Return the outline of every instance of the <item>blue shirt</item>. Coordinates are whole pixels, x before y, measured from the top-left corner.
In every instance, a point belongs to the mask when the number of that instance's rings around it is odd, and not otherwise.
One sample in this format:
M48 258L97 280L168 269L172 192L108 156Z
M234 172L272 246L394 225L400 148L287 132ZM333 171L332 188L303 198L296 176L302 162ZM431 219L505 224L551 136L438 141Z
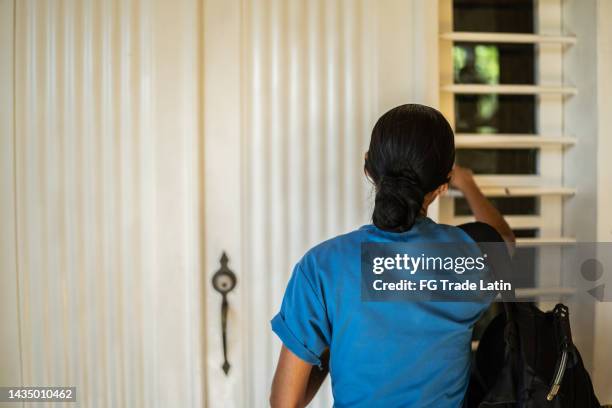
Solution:
M370 225L326 241L309 250L295 267L285 293L280 312L272 319L272 328L289 350L308 363L321 365L320 357L326 348L330 349L330 372L335 407L461 407L469 379L472 327L489 304L474 302L365 302L361 300L361 280L360 248L362 242L406 242L416 245L426 242L475 242L459 227L438 224L425 217L420 217L409 231L402 233L387 232Z

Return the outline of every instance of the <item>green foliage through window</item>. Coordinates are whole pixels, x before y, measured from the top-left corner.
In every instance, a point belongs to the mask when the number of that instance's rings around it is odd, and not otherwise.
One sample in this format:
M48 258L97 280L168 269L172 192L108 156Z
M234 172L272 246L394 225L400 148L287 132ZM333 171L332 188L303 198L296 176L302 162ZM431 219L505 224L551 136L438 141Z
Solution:
M500 59L499 50L496 45L489 45L455 44L453 48L453 56L454 78L455 83L500 84Z

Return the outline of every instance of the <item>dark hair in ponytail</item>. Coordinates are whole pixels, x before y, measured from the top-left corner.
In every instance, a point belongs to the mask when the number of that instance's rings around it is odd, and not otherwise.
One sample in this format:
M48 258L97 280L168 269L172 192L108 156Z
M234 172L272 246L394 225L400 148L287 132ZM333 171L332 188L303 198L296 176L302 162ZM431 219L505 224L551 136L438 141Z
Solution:
M367 174L375 184L376 190L375 206L372 218L374 224L380 229L395 232L404 232L412 227L421 210L425 195L448 181L448 176L453 166L455 153L453 132L449 123L439 111L427 106L415 104L407 104L396 107L384 114L377 122L373 129L364 167Z

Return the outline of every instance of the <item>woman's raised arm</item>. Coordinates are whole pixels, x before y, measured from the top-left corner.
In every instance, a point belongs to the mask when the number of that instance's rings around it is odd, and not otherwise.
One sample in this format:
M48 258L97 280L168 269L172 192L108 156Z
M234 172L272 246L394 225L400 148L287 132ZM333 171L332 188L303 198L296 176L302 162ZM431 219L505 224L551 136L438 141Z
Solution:
M483 194L477 185L475 181L471 170L455 165L452 171L451 176L450 185L462 192L476 220L488 224L497 230L497 231L508 245L511 253L513 252L513 248L515 241L515 237L513 231L500 213Z

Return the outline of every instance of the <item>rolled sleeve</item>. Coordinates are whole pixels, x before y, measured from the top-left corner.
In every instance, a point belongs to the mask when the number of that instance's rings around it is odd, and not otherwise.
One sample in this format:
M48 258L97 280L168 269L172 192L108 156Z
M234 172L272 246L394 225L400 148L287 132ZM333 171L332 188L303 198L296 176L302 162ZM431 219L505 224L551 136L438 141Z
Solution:
M321 364L320 356L329 345L330 333L330 327L325 308L319 293L305 274L299 263L294 270L285 292L280 312L271 321L272 329L278 336L287 348L300 358L310 364L320 366Z
M276 333L285 346L301 359L313 365L320 365L321 363L319 356L309 349L306 345L302 343L300 339L294 335L280 312L272 319L271 323L273 332Z

